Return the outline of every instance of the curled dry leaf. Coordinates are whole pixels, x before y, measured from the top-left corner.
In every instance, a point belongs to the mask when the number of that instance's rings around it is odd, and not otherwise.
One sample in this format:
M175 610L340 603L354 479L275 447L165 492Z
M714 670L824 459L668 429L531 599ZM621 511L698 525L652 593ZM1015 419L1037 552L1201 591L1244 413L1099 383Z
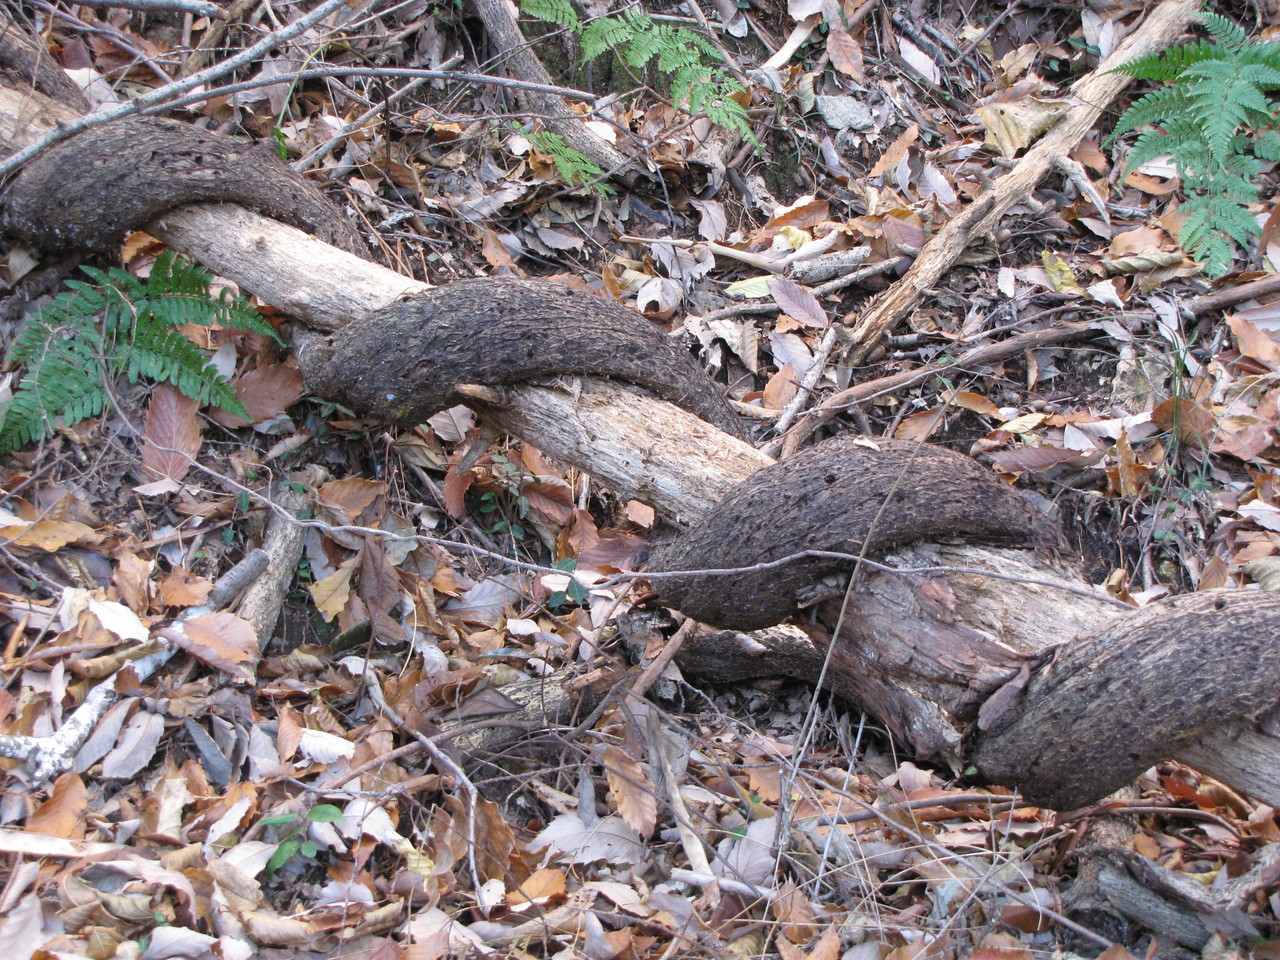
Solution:
M603 763L611 794L624 822L643 838L651 835L656 825L657 815L657 804L656 793L644 769L640 763L616 745L609 745L604 750Z

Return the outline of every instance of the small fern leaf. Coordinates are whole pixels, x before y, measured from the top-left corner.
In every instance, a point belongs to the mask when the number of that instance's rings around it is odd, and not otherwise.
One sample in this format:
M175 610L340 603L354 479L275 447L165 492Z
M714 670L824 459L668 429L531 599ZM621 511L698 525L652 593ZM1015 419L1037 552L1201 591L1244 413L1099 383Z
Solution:
M1253 144L1254 154L1265 161L1274 162L1280 161L1280 132L1270 129L1260 134Z
M1266 116L1269 103L1256 87L1237 77L1226 85L1213 82L1198 83L1193 85L1198 101L1192 109L1203 128L1205 141L1214 155L1225 157L1231 154L1230 146L1240 127L1248 125L1252 114Z
M1230 19L1215 13L1206 12L1199 14L1195 17L1204 27L1209 34L1230 53L1237 56L1244 50L1249 43L1249 38L1243 29Z
M520 6L521 12L526 15L542 21L552 23L564 28L576 29L580 23L578 16L572 5L565 0L521 0Z
M1131 105L1119 119L1108 140L1108 145L1125 134L1139 127L1158 124L1182 115L1189 105L1190 97L1184 86L1167 86L1145 95Z
M1111 71L1123 73L1136 79L1165 83L1177 82L1189 66L1206 60L1217 59L1221 53L1221 48L1215 43L1203 40L1197 42L1161 51L1155 51L1130 60Z
M582 30L580 38L583 58L588 62L595 59L608 51L620 48L630 37L633 31L621 20L610 17L603 17L589 22Z

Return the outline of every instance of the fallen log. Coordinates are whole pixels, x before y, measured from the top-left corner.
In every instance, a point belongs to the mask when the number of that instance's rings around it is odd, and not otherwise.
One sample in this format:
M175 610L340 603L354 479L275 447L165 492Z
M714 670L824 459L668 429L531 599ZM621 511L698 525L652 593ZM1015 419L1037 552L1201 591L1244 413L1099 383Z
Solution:
M921 754L961 767L975 757L1000 757L1000 780L1065 807L1106 793L1104 779L1080 784L1036 763L1044 743L1024 744L1013 757L992 751L983 731L1015 729L1022 710L1032 710L1047 654L1065 641L1111 623L1118 609L1063 564L1032 551L980 546L924 543L888 558L900 568L863 569L843 615L828 615L826 623L842 623L828 650L827 679L854 697ZM472 392L473 402L500 429L522 437L549 455L582 467L628 496L644 499L677 524L694 523L738 483L771 461L751 447L674 406L608 382L584 380L578 388L558 389L521 384ZM194 205L161 215L148 229L174 247L322 331L339 330L425 286L233 205ZM1251 722L1260 709L1252 700L1243 715L1228 702L1200 727L1201 739L1177 748L1195 756L1207 771L1267 802L1280 803L1280 743ZM1270 606L1249 609L1261 595L1235 591L1230 598L1251 630L1274 636L1277 622ZM19 98L0 114L18 117L49 109L35 93L7 90L3 96ZM1147 753L1119 746L1121 777ZM1141 645L1144 660L1166 656L1157 642ZM10 152L23 142L24 128L6 130ZM1121 625L1111 626L1118 648L1128 647ZM1175 637L1179 629L1171 607L1168 631ZM1176 716L1180 702L1164 704ZM907 476L907 484L929 480Z

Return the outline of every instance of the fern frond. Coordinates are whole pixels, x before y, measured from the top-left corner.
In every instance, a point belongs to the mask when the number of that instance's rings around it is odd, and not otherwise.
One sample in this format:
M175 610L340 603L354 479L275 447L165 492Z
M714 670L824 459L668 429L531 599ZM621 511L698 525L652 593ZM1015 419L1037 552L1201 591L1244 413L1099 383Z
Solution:
M580 21L575 10L567 0L522 0L520 7L522 13L533 18L552 23L564 28L576 29L580 26Z
M1274 130L1266 130L1254 140L1253 150L1257 157L1270 162L1280 161L1280 133Z
M586 187L591 191L610 196L615 189L601 181L606 172L579 151L569 146L561 136L549 131L538 131L527 136L531 143L550 158L559 176L569 185L575 187Z
M1108 144L1138 127L1159 124L1183 115L1190 105L1189 92L1185 86L1178 85L1164 87L1145 95L1131 105L1119 119L1108 140Z
M1204 139L1217 156L1227 156L1230 152L1230 142L1240 128L1254 121L1268 119L1270 103L1255 86L1237 77L1229 83L1208 82L1191 85L1196 100L1191 109L1202 126Z
M156 262L152 276L143 281L120 269L84 269L93 282L74 281L19 332L7 359L28 368L0 422L0 453L44 437L59 419L69 424L101 414L108 400L108 379L122 373L134 381L144 377L174 384L180 391L203 404L214 404L242 416L245 412L229 383L218 373L201 350L177 329L185 323L218 323L230 329L249 330L274 336L274 332L248 303L231 299L224 290L216 299L209 294L210 276L197 266L167 254Z
M1196 18L1210 35L1230 53L1238 56L1249 43L1249 39L1244 30L1231 20L1221 15L1209 12L1196 14Z
M1113 72L1123 73L1136 79L1165 83L1178 81L1187 68L1203 61L1218 58L1221 48L1211 41L1201 40L1196 42L1142 55L1115 68Z
M632 31L624 21L609 17L602 17L591 21L583 27L580 37L583 58L588 62L595 59L610 50L616 49L629 37Z
M1188 254L1204 263L1206 271L1212 275L1221 274L1229 267L1233 254L1231 240L1247 249L1258 234L1258 227L1253 217L1235 201L1221 196L1189 197L1182 209L1188 215L1179 232L1179 241Z
M1117 69L1132 76L1163 81L1168 85L1139 99L1121 116L1110 140L1142 127L1125 167L1127 172L1161 154L1170 155L1182 181L1186 217L1178 237L1187 252L1203 262L1210 276L1222 273L1230 266L1233 243L1248 248L1259 231L1249 208L1259 198L1256 183L1264 161L1280 160L1280 135L1270 129L1280 106L1267 93L1280 87L1280 43L1253 43L1239 25L1215 13L1197 17L1211 38L1139 58Z

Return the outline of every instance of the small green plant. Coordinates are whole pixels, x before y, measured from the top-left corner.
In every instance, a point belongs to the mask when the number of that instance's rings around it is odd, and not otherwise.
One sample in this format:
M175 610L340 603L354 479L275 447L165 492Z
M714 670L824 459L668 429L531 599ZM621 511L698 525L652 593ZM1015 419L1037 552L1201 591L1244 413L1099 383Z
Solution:
M606 172L579 151L569 146L561 136L549 131L538 131L529 135L528 139L535 148L548 155L562 180L574 187L584 187L590 192L607 196L616 193L614 188L600 181L606 176Z
M521 485L525 475L506 456L494 454L493 478L511 493L511 510L517 520L524 520L528 517L531 505L528 499L521 491ZM494 515L501 509L507 518L498 517L485 529L490 533L511 535L515 541L525 540L526 532L523 525L510 519L510 514L504 506L497 492L489 491L481 494L479 511L483 514Z
M345 818L342 810L331 804L320 804L307 811L304 824L299 824L297 815L285 814L263 818L260 824L266 827L280 827L295 825L284 835L265 867L269 877L292 859L299 854L309 859L314 858L319 848L315 842L305 837L304 831L306 823L335 823Z
M124 373L132 383L142 378L169 383L201 404L212 404L237 415L246 415L229 382L214 368L204 353L177 329L186 324L212 325L276 337L274 331L247 302L230 297L225 290L217 297L210 293L210 275L194 264L167 252L157 260L148 279L140 279L121 269L82 268L94 282L74 281L20 331L6 358L9 365L26 364L26 373L6 407L0 410L0 452L7 452L47 436L58 418L70 425L100 414L107 403L111 378Z
M576 578L571 575L576 569L577 561L573 558L565 558L555 563L555 568L570 574L566 589L562 591L556 591L550 594L547 600L548 607L554 610L571 601L580 605L584 604L588 600L589 594L585 586Z
M1279 104L1266 93L1280 87L1280 42L1252 42L1239 26L1218 14L1204 13L1198 18L1212 38L1148 54L1123 64L1116 70L1138 79L1160 82L1166 85L1140 98L1123 113L1110 140L1144 126L1130 153L1124 174L1160 155L1170 154L1182 181L1185 219L1177 239L1188 253L1204 263L1208 275L1224 274L1232 261L1232 241L1247 249L1260 230L1248 206L1258 200L1257 178L1263 161L1280 161L1280 135L1274 127Z
M572 31L579 39L584 59L589 62L611 51L632 69L643 70L651 63L669 80L671 100L695 114L703 111L711 121L737 133L751 142L756 142L746 110L734 97L745 90L740 83L725 74L723 62L715 46L698 32L658 21L637 7L630 7L616 15L597 17L583 25L569 0L522 0L521 9L527 15Z

